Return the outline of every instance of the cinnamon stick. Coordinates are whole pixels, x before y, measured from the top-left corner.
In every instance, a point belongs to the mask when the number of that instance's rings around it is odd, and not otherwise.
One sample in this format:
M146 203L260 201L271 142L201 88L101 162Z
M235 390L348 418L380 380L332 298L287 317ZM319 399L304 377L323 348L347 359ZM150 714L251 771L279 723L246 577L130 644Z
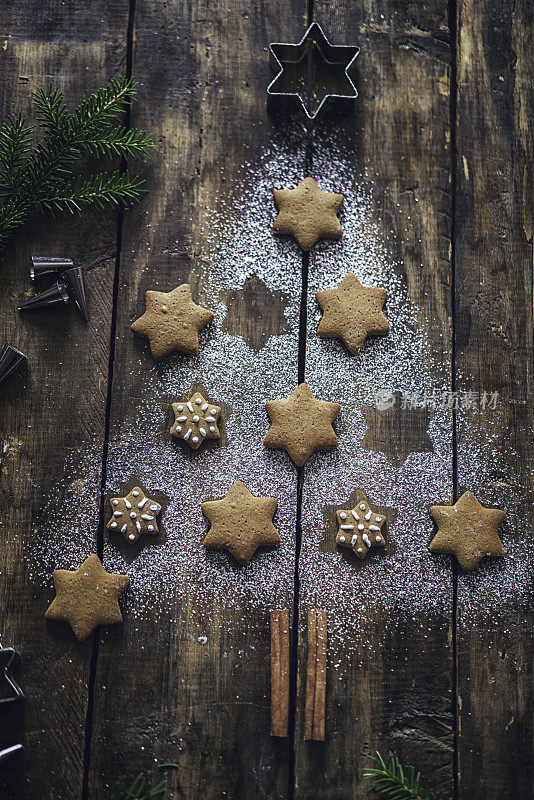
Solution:
M282 609L270 611L271 627L271 735L278 737L288 737L289 702L289 655L290 651L289 642L289 609Z
M308 609L308 649L304 740L324 741L325 737L326 674L327 638L327 612L319 609Z

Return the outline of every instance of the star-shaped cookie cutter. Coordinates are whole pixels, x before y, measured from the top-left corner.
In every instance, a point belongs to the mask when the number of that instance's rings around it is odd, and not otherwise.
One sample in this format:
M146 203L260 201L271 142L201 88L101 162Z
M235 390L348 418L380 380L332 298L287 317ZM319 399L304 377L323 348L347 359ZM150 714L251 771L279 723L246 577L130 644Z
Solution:
M3 669L3 677L7 683L11 691L10 695L6 697L0 697L0 709L6 705L24 699L24 693L20 687L13 678L11 674L12 667L18 662L20 655L14 648L4 648L0 650L0 660L3 664L4 656L8 655L8 658ZM0 750L0 765L17 752L23 749L23 745L19 743Z
M309 120L313 121L328 99L341 103L355 99L359 94L348 72L360 51L360 47L353 45L331 45L318 22L312 22L298 44L286 43L270 43L269 48L271 65L277 73L267 88L268 96L274 98L293 98L299 102ZM284 79L292 72L297 82L294 88L284 86ZM312 82L323 81L323 96L318 95L317 87L314 94ZM302 76L297 75L299 65Z

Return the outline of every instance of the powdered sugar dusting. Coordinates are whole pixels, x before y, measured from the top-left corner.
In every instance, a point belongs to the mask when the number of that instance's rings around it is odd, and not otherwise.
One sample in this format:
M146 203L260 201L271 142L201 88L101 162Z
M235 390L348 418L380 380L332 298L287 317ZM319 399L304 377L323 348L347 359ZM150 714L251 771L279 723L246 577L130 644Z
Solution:
M529 489L515 472L510 474L509 465L516 460L517 454L506 442L503 432L508 429L509 419L504 399L492 412L471 411L468 417L463 413L459 413L458 472L459 487L472 489L483 505L500 508L506 511L506 518L498 531L507 555L502 559L483 559L475 570L468 574L460 576L458 591L459 624L467 628L482 620L484 625L491 624L507 634L503 628L506 610L532 607L534 595L534 543L532 535L532 506ZM530 440L533 432L529 429L524 431L525 440ZM514 619L513 628L518 623Z
M207 216L198 263L210 266L201 279L207 293L202 303L216 312L214 323L202 332L198 357L173 356L150 367L150 380L136 388L136 406L120 426L112 425L108 467L108 497L136 484L163 503L160 538L143 537L139 548L130 548L111 534L105 545L105 567L131 575L131 589L124 598L128 617L169 615L186 593L199 602L217 602L246 613L247 606L267 610L292 604L296 518L296 470L285 453L266 449L261 444L268 428L265 400L288 395L297 385L299 308L301 289L301 254L294 241L274 236L270 230L274 215L272 187L295 186L303 176L304 151L301 145L280 140L257 161L245 164L239 181ZM372 598L375 609L430 620L451 614L452 576L450 558L431 556L427 546L434 530L427 506L452 499L452 445L450 409L433 409L428 432L434 451L410 454L401 466L392 466L384 453L362 449L367 424L361 408L374 404L378 390L425 393L449 388L450 366L447 351L429 353L429 320L422 323L408 294L400 264L393 263L371 218L371 188L333 144L326 141L313 170L322 189L344 192L343 237L339 242L320 242L310 256L306 378L316 396L343 404L336 425L339 449L314 455L305 467L300 574L303 603L328 608L330 636L350 659L352 643L368 637L365 616L354 612ZM520 525L526 490L520 485L505 489L487 481L489 463L494 468L497 460L491 436L481 429L472 429L460 439L460 483L477 492L483 485L480 500L506 508L509 520L502 537L509 555L499 563L487 561L471 576L459 576L463 609L473 606L492 620L496 604L514 603L528 595L534 557L530 540L516 547L507 532ZM25 554L35 580L49 582L53 567L74 568L94 549L98 507L100 453L98 444L85 442L83 455L73 456L51 497L46 521ZM282 540L280 547L259 551L247 567L238 567L225 552L207 552L201 545L208 527L200 508L201 501L223 496L238 478L256 495L277 497L279 505L274 521ZM337 285L349 270L365 284L386 287L388 295L385 311L391 327L389 335L370 339L357 356L350 355L339 341L319 338L315 332L321 315L313 293ZM221 330L227 311L219 292L241 288L253 274L273 290L287 294L287 334L272 336L258 353L250 349L243 339ZM329 529L325 516L328 509L344 506L357 487L366 491L372 504L392 509L387 548L368 555L361 563L335 546L335 528ZM200 383L208 400L222 406L228 444L203 446L194 455L170 436L170 404L186 394L193 383ZM132 382L141 363L132 358Z

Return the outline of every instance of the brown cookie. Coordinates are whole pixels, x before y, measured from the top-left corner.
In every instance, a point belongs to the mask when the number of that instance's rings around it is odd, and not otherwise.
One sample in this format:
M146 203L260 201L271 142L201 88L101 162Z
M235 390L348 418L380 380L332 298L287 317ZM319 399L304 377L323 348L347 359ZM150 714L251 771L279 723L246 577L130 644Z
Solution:
M430 506L430 513L439 528L429 546L430 552L451 554L455 556L464 572L472 570L484 556L504 556L505 552L498 534L498 528L505 516L505 511L483 507L472 492L466 491L453 506Z
M180 439L185 440L190 447L197 450L205 439L217 439L221 437L217 424L221 411L220 407L212 403L208 403L201 393L195 392L187 401L171 404L176 418L170 430L171 434Z
M316 292L316 298L321 308L324 313L318 328L318 335L325 337L337 337L342 339L351 353L356 354L363 344L368 335L385 334L389 331L389 323L382 312L382 308L386 297L386 290L382 288L363 286L354 274L348 273L337 288Z
M296 465L301 467L315 450L328 450L338 446L338 440L331 424L341 408L339 403L317 400L306 383L302 383L287 399L279 399L266 402L266 408L272 423L263 443L267 448L284 448Z
M254 496L241 481L236 481L223 499L203 502L200 507L212 525L202 544L209 549L227 549L240 564L246 564L252 557L259 546L276 545L280 543L280 537L272 522L277 505L276 498Z
M294 189L274 190L274 197L279 213L273 224L273 229L276 233L293 235L303 250L308 251L321 238L337 239L341 238L343 232L337 216L343 201L343 195L321 191L317 184L311 177L307 177Z
M154 358L159 359L177 350L190 354L197 354L199 350L199 331L213 320L214 316L212 312L194 303L191 296L191 290L188 284L184 284L167 293L156 291L147 291L145 296L146 300L146 312L131 325L131 330L149 338L150 346Z
M366 499L362 496L360 500L354 508L336 511L339 529L336 538L336 544L346 547L351 548L360 559L364 558L371 547L382 547L386 544L382 530L386 519L383 513L372 508Z
M118 597L129 586L130 580L126 575L106 573L97 554L92 554L74 571L54 570L53 574L56 596L46 612L45 617L51 620L69 622L77 639L81 641L87 638L97 625L108 625L121 623L123 619L118 603Z
M159 532L156 519L161 510L161 505L155 501L148 498L140 487L134 487L126 497L116 497L109 499L113 510L113 515L107 524L107 529L120 532L128 542L133 543L143 534L150 534L154 535Z

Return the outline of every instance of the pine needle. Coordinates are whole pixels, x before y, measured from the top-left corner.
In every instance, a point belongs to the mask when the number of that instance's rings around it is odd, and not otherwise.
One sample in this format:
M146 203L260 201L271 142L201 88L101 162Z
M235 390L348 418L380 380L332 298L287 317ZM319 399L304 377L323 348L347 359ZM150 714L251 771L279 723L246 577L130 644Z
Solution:
M10 116L0 127L0 251L4 249L13 233L30 218L32 213L77 214L88 208L99 210L120 205L127 207L138 201L145 191L143 179L120 169L92 174L86 177L74 174L75 165L85 156L96 158L144 159L154 145L146 131L124 128L121 119L136 93L136 84L130 79L114 79L92 94L70 114L60 88L37 89L32 97L41 140L34 142L35 128L26 126L25 118Z
M364 777L371 779L371 788L380 795L391 800L452 800L450 798L432 788L424 777L412 767L404 768L396 756L390 752L388 762L377 752L376 756L369 756L378 765L365 770Z
M166 780L164 779L152 787L145 772L141 772L131 781L127 779L120 780L114 787L108 800L151 800L162 797L166 788Z

